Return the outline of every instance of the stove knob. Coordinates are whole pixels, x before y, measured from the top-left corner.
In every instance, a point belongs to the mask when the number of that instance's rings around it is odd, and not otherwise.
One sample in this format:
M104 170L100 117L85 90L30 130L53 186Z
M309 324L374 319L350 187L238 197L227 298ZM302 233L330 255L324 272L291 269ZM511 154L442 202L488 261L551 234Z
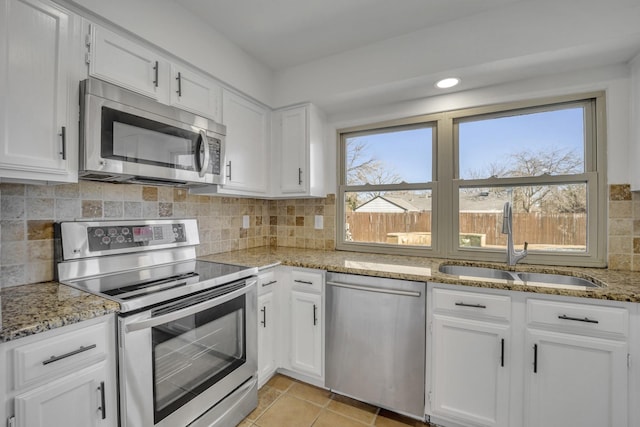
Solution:
M128 235L130 231L129 230L128 228L124 227L121 231L122 235Z
M98 229L95 229L94 234L96 237L100 237L104 235L104 230L100 228L96 228Z
M124 236L120 235L116 237L116 241L119 243L123 243L125 240Z
M104 236L101 240L103 244L109 244L111 242L111 238L108 236Z

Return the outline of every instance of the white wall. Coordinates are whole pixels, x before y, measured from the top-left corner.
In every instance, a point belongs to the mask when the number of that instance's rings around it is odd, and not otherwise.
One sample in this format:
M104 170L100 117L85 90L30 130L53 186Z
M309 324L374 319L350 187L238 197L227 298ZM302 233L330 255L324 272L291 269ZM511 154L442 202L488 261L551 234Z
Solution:
M69 0L70 4L95 14L133 33L244 93L267 105L273 105L273 71L249 55L195 15L191 13L172 0Z
M399 118L492 104L561 95L605 90L607 94L607 128L608 184L630 183L628 162L630 142L630 69L628 65L622 64L586 70L540 77L517 82L403 102L376 106L352 111L328 117L327 166L327 189L336 188L336 177L335 164L337 141L337 130L348 127L379 122Z

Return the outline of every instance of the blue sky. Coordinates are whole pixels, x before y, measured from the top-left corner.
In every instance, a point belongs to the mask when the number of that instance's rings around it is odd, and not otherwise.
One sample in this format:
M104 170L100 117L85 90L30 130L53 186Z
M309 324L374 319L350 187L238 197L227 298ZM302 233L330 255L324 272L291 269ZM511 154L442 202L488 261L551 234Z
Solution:
M493 162L507 162L511 153L522 151L523 147L532 150L545 150L552 149L575 150L576 154L583 158L584 154L584 139L583 116L584 112L582 108L571 108L540 113L515 116L494 119L465 122L460 124L460 171L463 178L472 170L486 170L485 166ZM432 149L432 128L425 128L372 135L355 138L359 141L367 141L367 150L363 157L372 157L384 163L388 169L392 170L406 182L420 182L431 181Z

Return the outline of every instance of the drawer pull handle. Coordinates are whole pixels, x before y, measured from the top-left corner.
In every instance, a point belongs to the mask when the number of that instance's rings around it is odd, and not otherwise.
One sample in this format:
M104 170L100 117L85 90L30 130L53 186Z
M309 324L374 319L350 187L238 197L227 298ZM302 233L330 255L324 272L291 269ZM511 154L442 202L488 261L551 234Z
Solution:
M274 284L277 283L277 280L273 280L266 283L263 283L262 286L263 287L269 286Z
M458 306L475 308L486 309L486 305L478 304L469 304L462 302L456 302L455 305Z
M88 346L82 346L78 349L64 354L59 356L52 356L48 359L42 362L43 366L60 360L80 353L96 348L97 344L92 344Z
M536 373L537 373L538 369L538 345L536 344L535 343L533 347L534 353L533 368L533 372Z
M100 395L101 405L98 409L101 411L101 419L106 419L106 412L105 391L105 385L104 381L102 381L98 389L100 391Z
M598 320L590 319L587 317L582 318L572 317L565 315L559 315L558 318L563 320L567 320L583 322L597 324L600 322Z
M505 346L505 341L504 339L505 338L501 339L501 367L504 367Z
M313 285L313 282L312 281L308 281L295 279L294 282L303 284L312 285Z
M315 303L313 306L313 325L316 326L317 324L317 307Z

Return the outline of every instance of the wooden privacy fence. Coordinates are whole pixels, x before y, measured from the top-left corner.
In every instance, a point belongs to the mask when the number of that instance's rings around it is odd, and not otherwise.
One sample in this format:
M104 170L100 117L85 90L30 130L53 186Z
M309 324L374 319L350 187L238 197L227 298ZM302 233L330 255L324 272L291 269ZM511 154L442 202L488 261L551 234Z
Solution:
M526 240L531 243L565 246L586 246L586 214L559 213L553 214L531 213L513 213L513 222L515 244L521 244ZM370 242L387 242L388 233L420 233L431 232L431 211L419 212L395 213L351 212L346 214L347 225L353 241ZM506 235L501 234L502 226L502 213L462 212L460 216L460 233L482 233L486 235L486 245L506 245Z

